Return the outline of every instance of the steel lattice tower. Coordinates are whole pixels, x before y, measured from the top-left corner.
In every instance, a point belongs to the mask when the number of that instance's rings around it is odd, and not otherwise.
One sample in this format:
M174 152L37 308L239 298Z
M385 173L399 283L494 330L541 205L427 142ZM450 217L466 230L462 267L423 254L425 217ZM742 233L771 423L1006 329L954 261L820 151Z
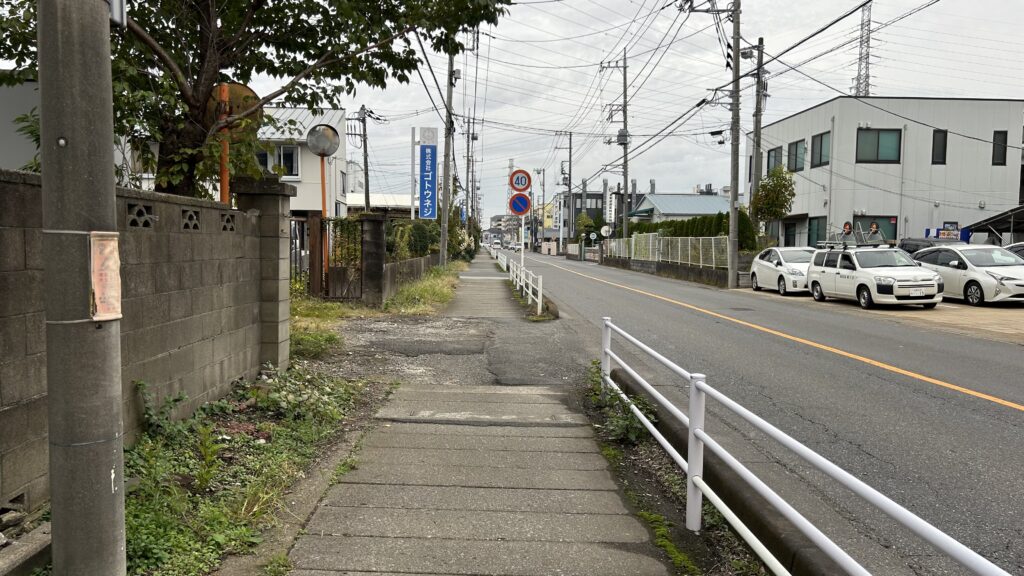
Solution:
M858 60L857 73L852 89L855 96L870 96L870 67L871 19L871 11L872 3L868 2L862 9L862 15L860 29L859 53Z

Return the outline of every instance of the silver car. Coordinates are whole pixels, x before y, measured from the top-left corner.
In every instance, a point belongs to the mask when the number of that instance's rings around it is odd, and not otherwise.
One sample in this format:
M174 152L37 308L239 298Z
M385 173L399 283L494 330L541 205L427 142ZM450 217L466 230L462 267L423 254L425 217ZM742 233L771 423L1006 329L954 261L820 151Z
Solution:
M955 298L961 298L968 304L977 306L987 302L1010 300L1024 301L1024 258L1001 247L989 245L965 245L961 246L936 247L922 250L914 254L914 259L920 262L923 266L940 274L944 278L946 295Z

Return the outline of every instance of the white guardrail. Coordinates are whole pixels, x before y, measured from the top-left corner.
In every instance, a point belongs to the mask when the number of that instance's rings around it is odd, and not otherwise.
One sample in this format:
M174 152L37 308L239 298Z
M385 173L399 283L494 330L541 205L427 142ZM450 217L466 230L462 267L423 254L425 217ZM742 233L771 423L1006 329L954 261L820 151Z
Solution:
M491 256L497 260L500 267L509 274L509 279L517 290L526 298L528 304L536 303L536 312L539 317L543 312L543 277L528 270L513 258L509 258L505 253L488 247Z
M775 575L790 574L703 480L703 451L706 446L850 575L867 576L871 574L710 436L704 429L706 399L709 397L847 488L957 562L973 574L989 576L1010 576L986 559L759 417L707 384L705 375L686 371L614 324L608 316L603 320L601 368L603 385L602 395L609 389L629 405L631 411L687 475L686 527L694 532L701 529L702 496L706 496ZM613 333L618 335L689 383L689 414L685 413L670 402L611 349ZM613 363L633 378L666 411L689 428L688 451L689 461L685 460L611 379Z

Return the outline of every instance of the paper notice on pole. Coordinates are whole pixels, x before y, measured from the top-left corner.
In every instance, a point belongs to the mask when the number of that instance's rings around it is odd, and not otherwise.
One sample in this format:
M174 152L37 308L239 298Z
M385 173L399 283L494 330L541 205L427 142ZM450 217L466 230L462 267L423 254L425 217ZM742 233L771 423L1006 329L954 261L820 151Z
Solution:
M118 234L110 232L91 232L90 237L90 261L91 295L90 309L92 319L98 321L116 320L122 318L121 301L121 288Z

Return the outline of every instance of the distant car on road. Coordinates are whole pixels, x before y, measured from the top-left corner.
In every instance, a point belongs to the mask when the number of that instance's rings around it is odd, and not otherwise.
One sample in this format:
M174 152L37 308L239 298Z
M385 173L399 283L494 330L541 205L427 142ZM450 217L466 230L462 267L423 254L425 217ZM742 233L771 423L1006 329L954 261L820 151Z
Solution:
M750 273L751 285L755 291L765 288L776 289L783 296L793 292L802 292L808 290L806 275L814 250L810 248L769 248L760 253L752 262Z
M862 308L870 308L877 304L920 304L927 308L933 308L942 300L944 287L942 276L921 267L905 251L895 248L837 248L815 251L807 276L812 295L816 301L824 301L829 297L856 300Z
M929 237L931 238L904 238L899 241L897 247L912 255L916 252L923 249L936 246L955 245L965 245L965 243L958 239Z
M944 279L948 296L962 299L968 304L976 306L986 303L1011 299L1024 302L1024 258L1009 250L997 246L985 245L960 245L934 248L920 251L913 256L923 267L939 273Z

